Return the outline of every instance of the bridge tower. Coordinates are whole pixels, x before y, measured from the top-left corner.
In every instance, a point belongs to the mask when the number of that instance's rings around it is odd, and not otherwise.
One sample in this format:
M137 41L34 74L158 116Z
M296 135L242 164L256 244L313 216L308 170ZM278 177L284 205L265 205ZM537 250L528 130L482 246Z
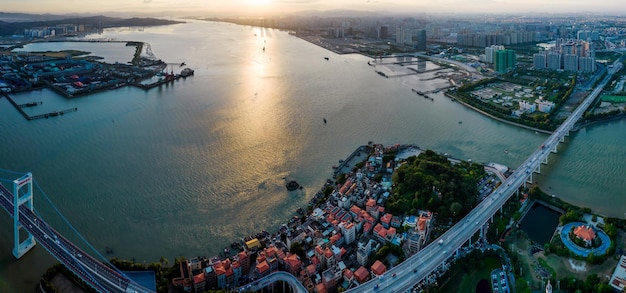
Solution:
M29 233L24 241L20 243L20 229L23 228L19 221L20 213L19 215L19 210L22 205L25 205L28 209L33 210L33 197L32 174L30 172L19 178L13 181L14 189L13 187L14 203L14 213L13 217L14 221L14 244L13 255L18 259L20 258L36 245L36 243L32 234ZM20 196L20 190L25 186L26 192Z

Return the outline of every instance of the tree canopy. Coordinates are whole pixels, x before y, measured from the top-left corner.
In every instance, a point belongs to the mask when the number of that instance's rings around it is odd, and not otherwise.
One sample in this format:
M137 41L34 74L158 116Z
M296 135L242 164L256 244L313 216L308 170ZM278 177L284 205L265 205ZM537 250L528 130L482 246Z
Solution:
M440 217L445 218L451 217L457 219L468 213L476 205L477 181L485 175L484 166L464 161L457 164L452 164L447 157L438 154L428 149L416 157L407 158L407 163L395 170L392 178L394 186L394 192L386 205L389 211L395 214L414 214L419 209L426 209L438 213Z

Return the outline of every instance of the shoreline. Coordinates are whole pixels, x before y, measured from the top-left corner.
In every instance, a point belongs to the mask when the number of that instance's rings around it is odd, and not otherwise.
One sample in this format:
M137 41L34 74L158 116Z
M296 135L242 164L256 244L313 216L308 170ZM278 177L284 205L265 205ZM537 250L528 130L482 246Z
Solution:
M444 95L453 100L462 104L467 107L480 113L495 120L512 125L530 130L534 130L536 132L540 132L546 134L551 134L554 132L545 130L532 127L518 123L510 121L497 117L494 116L480 109L466 103L458 99L453 95L445 91Z

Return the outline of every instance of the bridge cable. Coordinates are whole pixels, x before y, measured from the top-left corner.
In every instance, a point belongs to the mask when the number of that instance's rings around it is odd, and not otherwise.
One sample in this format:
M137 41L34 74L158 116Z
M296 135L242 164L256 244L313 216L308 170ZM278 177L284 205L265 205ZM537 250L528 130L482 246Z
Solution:
M118 269L105 257L86 240L83 236L69 221L52 202L40 186L37 181L33 179L33 182L37 188L41 193L43 197L52 207L61 218L81 240L107 264L112 268L123 276L127 278L132 281L133 280ZM41 217L39 213L37 211L37 215Z

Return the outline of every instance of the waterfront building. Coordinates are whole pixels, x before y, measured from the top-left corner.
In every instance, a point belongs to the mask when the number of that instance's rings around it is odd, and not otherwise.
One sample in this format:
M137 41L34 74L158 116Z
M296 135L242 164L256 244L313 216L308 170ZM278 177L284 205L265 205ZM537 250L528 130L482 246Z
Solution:
M609 284L613 287L616 292L623 292L626 288L626 255L622 255L613 273L609 282Z
M239 263L241 267L242 272L242 275L248 275L248 274L250 270L250 258L248 252L244 250L245 251L240 251L237 255L237 260Z
M536 99L535 102L537 106L537 108L536 106L537 111L545 113L550 113L554 107L554 103L550 101L548 101L541 99Z
M519 101L519 108L524 112L532 113L536 111L536 104L523 100Z

